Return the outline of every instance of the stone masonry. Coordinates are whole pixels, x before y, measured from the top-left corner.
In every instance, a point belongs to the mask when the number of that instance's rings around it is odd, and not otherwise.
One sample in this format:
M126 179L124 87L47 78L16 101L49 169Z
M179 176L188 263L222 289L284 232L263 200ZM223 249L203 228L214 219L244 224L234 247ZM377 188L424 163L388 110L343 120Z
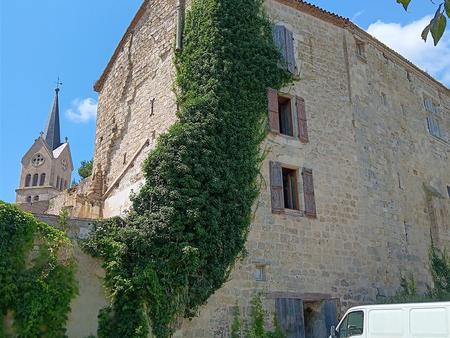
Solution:
M302 299L305 319L327 301L334 301L338 313L353 305L373 302L396 292L402 272L413 272L422 291L432 282L428 267L428 251L432 240L441 247L450 245L450 100L449 89L347 20L301 1L289 0L266 0L265 5L273 24L283 25L293 33L297 69L296 82L280 91L285 97L303 97L308 124L309 143L302 143L298 138L271 132L261 148L269 153L262 167L262 190L255 206L254 219L247 243L248 256L237 265L228 282L210 298L197 317L180 325L176 337L228 337L233 307L237 303L246 310L253 295L263 291L268 312L276 312L276 299ZM130 205L129 194L138 190L143 181L141 165L158 138L176 119L173 64L176 26L176 1L147 0L143 4L94 89L100 93L95 147L94 170L97 201L101 201L103 218L123 214ZM270 162L278 162L284 167L297 172L298 210L271 211ZM317 217L307 217L304 212L304 189L300 175L302 168L312 169ZM424 99L438 107L436 114L441 133L440 137L433 136L427 123L430 113L424 105ZM306 332L313 332L312 325L305 322Z

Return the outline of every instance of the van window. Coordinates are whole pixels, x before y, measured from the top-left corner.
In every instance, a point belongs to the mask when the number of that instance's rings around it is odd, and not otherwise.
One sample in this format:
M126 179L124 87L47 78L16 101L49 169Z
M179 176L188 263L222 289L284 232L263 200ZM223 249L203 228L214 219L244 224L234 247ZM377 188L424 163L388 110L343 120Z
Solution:
M354 336L358 336L363 334L364 314L361 310L356 312L352 312L348 314L344 320L339 328L339 338L346 338Z

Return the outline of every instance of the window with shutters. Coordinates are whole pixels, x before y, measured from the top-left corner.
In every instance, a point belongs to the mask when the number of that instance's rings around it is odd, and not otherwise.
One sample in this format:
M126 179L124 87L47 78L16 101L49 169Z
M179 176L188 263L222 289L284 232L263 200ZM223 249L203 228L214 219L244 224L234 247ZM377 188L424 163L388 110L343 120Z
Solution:
M424 94L424 98L423 102L425 110L429 113L426 119L428 132L433 136L445 141L445 139L440 126L441 126L442 122L442 117L438 105L434 102L432 98L431 98Z
M270 173L271 195L272 212L279 213L287 210L300 211L300 206L298 174L298 170L284 166L280 163L270 161Z
M295 58L294 41L294 37L292 32L283 25L275 25L273 29L274 40L275 44L278 49L280 53L283 65L289 72L293 74L297 74L297 68Z
M305 102L303 98L297 96L294 103L293 98L287 95L280 95L277 90L269 88L268 93L269 126L271 131L280 134L293 137L297 137L303 143L309 142L308 129L306 113ZM296 113L296 119L294 116L294 110Z

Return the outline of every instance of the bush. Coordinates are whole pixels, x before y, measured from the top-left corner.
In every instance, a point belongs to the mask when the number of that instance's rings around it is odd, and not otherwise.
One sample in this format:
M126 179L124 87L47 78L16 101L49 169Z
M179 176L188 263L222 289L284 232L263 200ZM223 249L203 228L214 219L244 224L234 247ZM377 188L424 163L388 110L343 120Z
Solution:
M75 278L75 265L72 255L72 247L70 242L63 232L35 219L32 215L21 210L16 206L0 201L0 265L0 309L2 317L9 311L13 311L15 331L19 337L27 338L44 337L64 337L67 315L70 310L70 302L77 292L77 284ZM0 337L5 334L0 330Z

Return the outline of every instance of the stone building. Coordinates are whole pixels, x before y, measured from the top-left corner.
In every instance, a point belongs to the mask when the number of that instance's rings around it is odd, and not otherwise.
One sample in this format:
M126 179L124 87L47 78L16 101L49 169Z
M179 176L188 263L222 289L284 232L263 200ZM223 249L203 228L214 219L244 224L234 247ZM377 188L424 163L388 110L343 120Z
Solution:
M73 170L73 166L69 144L67 138L63 144L60 139L59 103L58 101L60 87L56 86L53 104L44 132L42 132L22 158L21 163L21 172L19 186L16 190L16 202L20 204L23 208L33 212L41 213L48 209L49 204L49 200L56 196L69 187L71 183L71 174Z
M278 314L289 337L323 337L338 314L351 305L374 302L397 291L401 272L413 272L422 291L431 281L428 265L428 252L432 239L440 248L450 244L450 100L449 89L345 18L299 0L266 0L265 7L274 24L275 40L297 81L278 92L268 89L269 102L268 113L271 131L262 147L269 153L262 167L263 186L255 207L254 219L247 243L248 257L237 265L229 281L211 297L194 320L182 322L176 337L227 337L232 310L236 302L245 308L255 292L264 292L266 309ZM180 25L183 20L184 3L176 0L146 0L142 5L95 86L99 99L93 176L88 183L85 204L97 205L94 217L122 215L130 205L129 195L144 183L140 165L155 145L157 138L177 119L174 89L174 46L181 48Z

